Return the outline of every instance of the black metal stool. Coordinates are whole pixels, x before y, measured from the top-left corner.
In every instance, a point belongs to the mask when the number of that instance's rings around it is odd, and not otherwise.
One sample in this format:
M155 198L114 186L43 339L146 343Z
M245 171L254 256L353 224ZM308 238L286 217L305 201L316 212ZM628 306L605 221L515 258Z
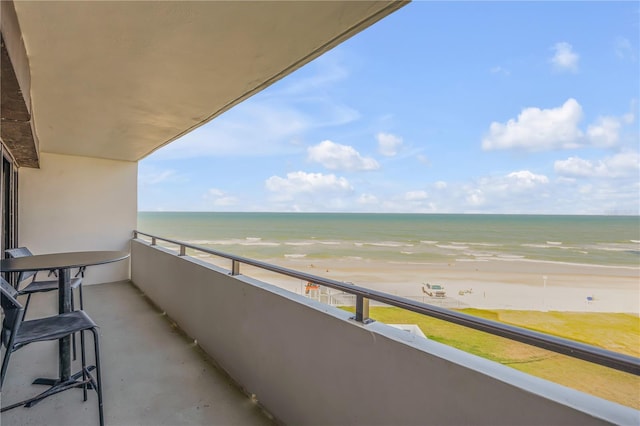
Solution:
M36 396L1 408L0 413L21 406L31 407L44 398L72 388L82 387L84 400L87 401L87 388L96 390L98 397L100 426L104 425L102 389L99 353L99 341L96 323L83 311L74 311L54 316L25 321L24 316L25 309L16 298L18 292L2 278L0 278L1 304L5 317L2 326L1 340L6 349L2 363L0 381L0 393L3 386L11 353L30 343L55 340L80 332L81 342L81 356L82 370L63 382L56 383L47 390ZM95 360L95 366L86 366L84 330L91 330L94 338ZM91 372L95 368L97 377L92 376Z

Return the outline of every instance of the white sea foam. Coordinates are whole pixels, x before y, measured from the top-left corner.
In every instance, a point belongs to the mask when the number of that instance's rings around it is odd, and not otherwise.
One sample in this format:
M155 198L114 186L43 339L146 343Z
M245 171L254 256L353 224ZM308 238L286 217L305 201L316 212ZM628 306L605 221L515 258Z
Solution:
M197 245L232 245L237 244L240 242L245 240L233 240L229 239L231 240L190 240L186 242Z
M236 218L231 214L228 227L224 222L226 215L211 215L211 226L204 226L185 214L174 218L166 215L168 229L193 229L191 244L227 252L239 252L258 259L273 259L278 257L286 262L285 254L306 254L306 258L298 258L297 262L315 262L316 255L328 263L332 260L344 260L353 255L353 263L398 261L447 263L459 258L505 262L511 261L516 267L517 261L535 262L543 259L557 263L573 262L580 264L626 265L637 271L640 257L640 238L637 231L637 221L631 222L618 231L614 226L610 233L600 228L600 222L592 223L594 232L584 233L582 227L569 226L561 221L556 223L549 220L548 234L526 232L530 224L525 217L518 217L512 226L508 220L496 230L483 225L483 220L476 222L472 216L465 217L470 223L455 228L455 222L442 227L417 221L408 228L403 221L396 223L389 220L370 222L371 228L358 234L352 226L353 222L316 221L312 216L293 219L287 229L273 228L269 217L247 217L249 226L236 223ZM160 245L176 250L176 246L158 241ZM471 233L465 232L466 225L476 226ZM184 227L174 227L178 220L185 223ZM184 238L167 231L169 237ZM190 255L195 257L198 250L189 250ZM263 230L269 230L278 234L266 234ZM525 255L525 259L508 255ZM383 216L370 216L373 220ZM435 240L423 240L424 236ZM292 256L290 262L296 261Z
M216 244L216 241L208 240L188 240L187 242L191 244L198 245L209 245Z
M475 257L484 258L490 258L495 256L496 255L492 253L476 252L472 252L468 253L468 254Z
M187 242L198 245L231 245L254 246L277 246L281 243L271 242L263 242L261 238L256 238L251 237L243 239L237 239L215 240L191 240Z
M570 262L557 261L543 260L520 258L512 258L496 257L495 260L509 262L509 261L522 262L532 263L549 264L554 264L576 266L583 268L615 269L622 269L638 271L640 268L636 266L603 265L593 264L589 264Z
M302 258L306 257L306 254L285 254L284 257L286 258L290 258L294 259L298 258Z
M563 242L559 242L547 241L546 244L536 244L528 243L520 244L521 247L539 248L542 249L574 249L577 247L566 246L562 246Z
M494 243L487 243L467 242L463 242L465 243L460 243L458 244L463 244L471 246L475 246L492 247L498 247L502 246L502 244Z
M519 255L501 254L496 257L499 259L522 259L526 256Z
M462 250L468 249L469 248L468 246L460 245L436 245L437 247L445 249Z
M609 247L597 246L595 247L589 247L592 249L605 251L616 252L626 252L631 250L635 250L635 248L625 247Z
M389 241L382 241L384 242L379 242L365 243L365 244L370 246L385 247L412 247L415 245L411 244L404 243Z

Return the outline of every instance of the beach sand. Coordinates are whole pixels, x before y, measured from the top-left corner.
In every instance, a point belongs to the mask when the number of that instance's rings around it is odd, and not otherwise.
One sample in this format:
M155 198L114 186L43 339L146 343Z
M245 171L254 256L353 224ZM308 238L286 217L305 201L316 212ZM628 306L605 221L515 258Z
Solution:
M512 309L516 310L640 313L640 268L594 266L548 262L513 260L487 261L460 261L443 264L424 264L372 262L363 260L348 260L319 262L302 259L271 260L266 261L287 268L364 287L431 304L452 308ZM241 273L287 289L303 295L305 282L248 266L242 264ZM442 285L446 291L446 298L430 297L422 292L425 283ZM339 292L330 290L334 294Z

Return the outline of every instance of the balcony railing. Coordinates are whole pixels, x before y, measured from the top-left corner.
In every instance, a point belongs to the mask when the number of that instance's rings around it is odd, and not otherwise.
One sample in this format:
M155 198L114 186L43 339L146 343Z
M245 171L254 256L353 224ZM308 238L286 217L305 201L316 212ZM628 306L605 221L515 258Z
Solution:
M372 322L369 316L369 301L371 300L488 333L541 348L561 354L636 375L640 375L640 358L627 355L570 340L485 319L378 291L282 267L264 262L206 248L193 244L153 235L135 230L134 237L144 236L151 239L151 246L161 241L178 246L180 256L186 256L186 250L190 249L231 260L230 276L240 275L240 266L244 264L287 276L338 290L356 296L356 311L354 319L364 324Z

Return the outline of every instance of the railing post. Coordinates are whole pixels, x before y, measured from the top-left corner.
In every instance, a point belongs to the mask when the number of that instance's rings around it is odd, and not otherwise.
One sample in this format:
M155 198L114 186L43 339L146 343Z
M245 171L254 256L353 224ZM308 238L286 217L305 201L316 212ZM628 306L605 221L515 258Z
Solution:
M369 324L374 321L369 318L369 299L365 298L360 295L356 295L356 312L355 319L357 322L361 322L365 324Z
M151 239L151 245L153 246L157 245L156 243L156 239L157 238L153 237Z
M236 260L232 260L232 266L231 275L234 276L239 275L240 273L240 262L239 262Z
M134 239L138 239L138 233L135 229L133 232L134 236Z
M186 247L184 245L180 245L179 257L180 256L185 256L186 254Z

